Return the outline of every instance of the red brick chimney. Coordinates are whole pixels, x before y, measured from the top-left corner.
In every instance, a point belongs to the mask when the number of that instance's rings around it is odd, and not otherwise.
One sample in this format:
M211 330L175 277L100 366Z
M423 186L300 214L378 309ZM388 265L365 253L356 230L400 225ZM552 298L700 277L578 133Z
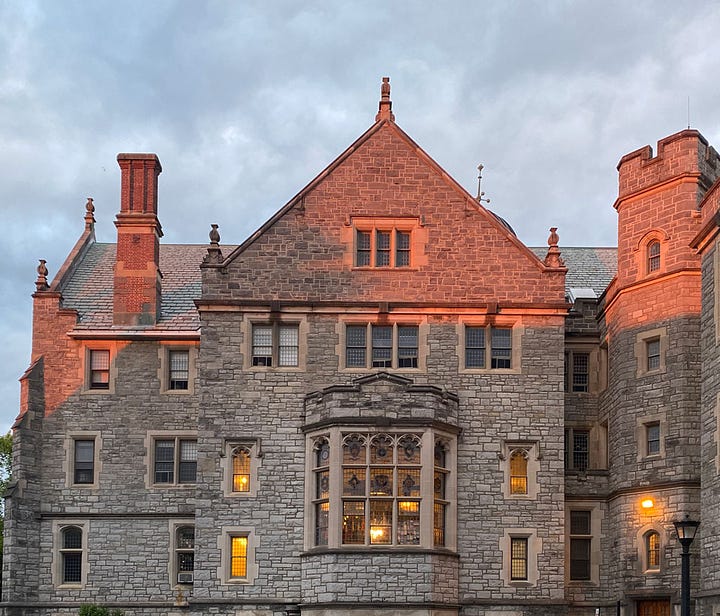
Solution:
M159 317L161 297L161 275L159 269L159 239L163 234L157 215L157 196L158 176L162 170L158 157L154 154L136 154L120 153L117 158L121 171L121 210L115 222L118 231L116 260L114 278L113 325L130 326L150 326L155 324Z

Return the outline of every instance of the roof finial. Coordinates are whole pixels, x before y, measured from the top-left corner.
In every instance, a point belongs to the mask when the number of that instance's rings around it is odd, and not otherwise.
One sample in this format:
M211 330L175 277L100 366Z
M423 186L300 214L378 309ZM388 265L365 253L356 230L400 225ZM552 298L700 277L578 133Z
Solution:
M84 217L86 230L88 230L92 228L95 222L94 214L95 208L93 202L93 198L88 197L85 207L86 209L86 213Z
M390 77L382 77L381 94L381 99L379 105L379 110L375 118L376 122L382 120L394 121L395 117L392 111L392 103L390 99Z
M550 228L550 234L548 240L548 245L549 247L544 262L546 266L554 268L564 267L564 262L560 256L561 252L558 247L559 237L556 226L555 227Z
M223 259L222 252L219 246L220 236L218 229L218 225L213 223L211 226L211 230L209 233L210 244L207 249L207 253L204 258L203 263L210 264L217 264L221 263Z
M40 259L36 270L38 274L38 277L35 283L37 291L45 291L49 289L47 281L48 270L46 266L46 260Z

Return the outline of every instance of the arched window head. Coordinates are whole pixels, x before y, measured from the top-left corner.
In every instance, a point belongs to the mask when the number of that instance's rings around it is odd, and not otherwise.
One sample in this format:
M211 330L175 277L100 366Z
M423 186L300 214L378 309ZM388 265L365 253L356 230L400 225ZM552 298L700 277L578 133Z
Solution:
M661 246L659 240L652 240L647 246L647 271L650 273L660 270L661 260L661 256L660 252Z
M232 449L232 463L233 475L232 488L233 492L250 492L250 460L251 454L249 448L242 446Z
M510 494L527 494L528 488L527 476L528 458L528 452L524 449L516 449L511 452L509 461L510 465Z
M651 531L645 534L646 561L648 570L660 570L660 552L661 546L659 533L655 531Z
M62 584L78 584L82 582L82 572L83 540L82 529L74 526L70 526L62 529L62 547L60 551L62 558Z

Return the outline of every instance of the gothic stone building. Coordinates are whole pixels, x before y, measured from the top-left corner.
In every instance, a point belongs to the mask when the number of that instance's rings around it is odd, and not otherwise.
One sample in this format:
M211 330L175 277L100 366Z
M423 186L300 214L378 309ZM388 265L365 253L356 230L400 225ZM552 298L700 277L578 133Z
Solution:
M680 546L672 523L687 516L702 522L692 550L692 589L696 614L715 616L720 609L720 451L718 447L720 395L719 157L698 132L688 129L623 157L619 163L618 248L560 248L553 229L546 249L530 249L498 218L443 171L395 122L386 80L375 124L239 247L220 245L217 227L206 246L161 244L157 188L161 165L154 154L120 154L121 200L116 244L95 242L93 201L88 201L84 232L51 283L41 262L34 298L32 363L21 379L22 407L14 428L13 481L8 492L2 606L5 615L76 614L80 604L93 602L122 609L127 615L360 616L668 615L679 605Z

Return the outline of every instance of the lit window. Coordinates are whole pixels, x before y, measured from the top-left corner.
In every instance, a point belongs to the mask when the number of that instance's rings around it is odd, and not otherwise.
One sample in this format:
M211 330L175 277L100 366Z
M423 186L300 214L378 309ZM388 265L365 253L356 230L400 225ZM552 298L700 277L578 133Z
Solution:
M251 452L249 448L245 446L238 446L233 448L231 455L232 469L232 492L250 492L251 463Z
M169 370L168 381L170 390L187 390L189 382L189 350L176 350L169 352Z
M646 561L647 565L647 570L652 570L656 571L660 569L661 542L659 533L655 531L650 531L645 536Z
M591 580L591 573L590 569L591 561L591 546L592 542L591 521L591 511L584 511L570 510L570 580L579 581Z
M510 579L513 581L524 581L528 580L528 537L511 537L511 574Z
M659 241L653 241L648 244L647 249L647 263L648 273L654 272L660 270L660 250L661 246Z
M61 534L61 547L60 551L62 563L61 579L63 584L82 584L83 539L83 533L82 529L75 526L70 526L62 529Z
M660 368L660 338L650 340L646 340L646 345L647 371L656 370Z
M589 431L580 429L565 429L565 469L584 471L589 467Z
M299 346L299 329L297 324L283 324L261 325L253 324L252 329L252 366L265 366L294 367L298 366Z
M447 511L450 504L449 484L451 471L448 450L444 441L436 440L434 446L434 464L432 449L426 452L425 461L433 469L434 479L432 486L423 487L421 480L423 461L423 434L393 432L375 433L334 431L332 436L325 435L314 439L312 446L313 463L310 494L314 519L313 546L421 546L423 536L427 537L428 547L447 545ZM329 536L329 522L331 511L341 511L341 526L338 537ZM433 516L424 523L421 519L420 513L423 500L432 507ZM330 452L333 445L338 447L339 466L330 466ZM335 481L339 482L339 492L330 490ZM426 534L420 532L422 524L427 524Z
M190 484L196 482L197 464L197 441L193 439L170 438L154 440L154 484Z
M660 445L660 423L652 423L646 425L646 451L648 456L653 455L660 454L661 450Z
M347 325L346 330L346 351L345 355L346 367L369 368L418 368L418 326L394 324L396 325ZM368 367L368 358L371 359Z
M411 263L411 243L410 232L393 229L376 229L372 230L356 230L355 267L375 267L379 268L396 267L408 267Z
M246 579L248 576L248 536L230 536L230 579Z
M95 480L94 473L95 439L75 439L74 444L73 484L92 484Z
M581 393L589 391L589 353L573 351L568 351L565 355L565 392Z
M175 538L175 555L177 579L177 584L192 584L194 579L194 559L195 537L195 530L193 526L182 526L176 529Z
M510 455L510 494L528 494L528 452L524 449L514 449Z
M89 385L90 389L109 389L110 385L110 350L91 350L89 356L90 362Z

